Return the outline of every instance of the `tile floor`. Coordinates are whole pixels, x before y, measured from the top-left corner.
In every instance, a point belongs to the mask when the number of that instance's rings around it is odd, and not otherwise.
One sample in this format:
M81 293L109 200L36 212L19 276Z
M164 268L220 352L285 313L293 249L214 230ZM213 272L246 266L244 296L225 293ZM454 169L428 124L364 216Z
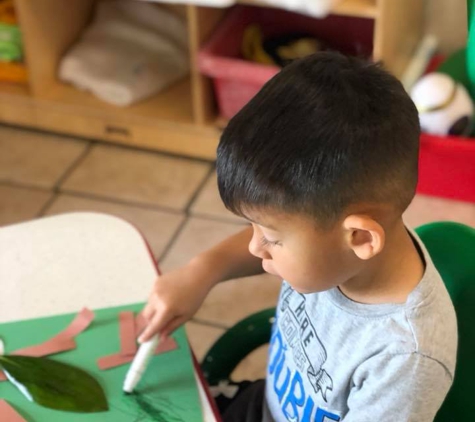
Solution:
M244 221L230 214L219 201L213 163L127 148L3 126L0 126L0 227L43 216L75 211L95 211L117 215L135 224L147 238L162 270L166 271L181 265L196 254L242 228ZM214 289L192 321L186 327L193 347L198 357L202 357L210 346L226 329L248 314L275 304L280 282L269 274L225 283ZM406 213L406 221L413 226L436 220L452 220L475 226L475 204L418 195ZM242 362L235 375L236 379L255 378L263 375L266 350L262 348Z

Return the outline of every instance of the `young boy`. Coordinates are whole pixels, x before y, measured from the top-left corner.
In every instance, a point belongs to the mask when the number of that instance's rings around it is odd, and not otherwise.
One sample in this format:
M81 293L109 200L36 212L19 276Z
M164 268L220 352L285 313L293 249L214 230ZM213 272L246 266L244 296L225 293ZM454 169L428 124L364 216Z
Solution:
M220 281L267 272L284 279L272 335L265 383L254 384L241 394L226 412L225 420L384 422L432 422L452 383L456 359L457 330L455 313L446 289L425 248L414 232L406 228L401 217L414 196L418 172L419 123L416 109L398 80L374 64L332 53L320 53L295 62L281 70L229 123L218 146L217 167L220 194L227 208L249 220L252 226L193 259L189 265L158 278L144 312L149 324L141 339L146 341L153 333L168 334L193 316L211 288Z

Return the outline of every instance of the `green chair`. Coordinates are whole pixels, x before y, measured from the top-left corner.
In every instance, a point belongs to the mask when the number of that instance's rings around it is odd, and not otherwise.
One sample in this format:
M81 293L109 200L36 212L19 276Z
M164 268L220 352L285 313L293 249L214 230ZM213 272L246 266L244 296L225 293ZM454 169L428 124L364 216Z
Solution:
M458 420L467 420L475 415L475 229L458 223L450 222L437 222L421 226L415 230L422 240L445 283L454 304L458 319L459 343L455 381L435 420L437 422L450 422ZM216 385L221 381L227 381L239 362L255 349L269 341L276 308L270 308L251 315L239 322L218 339L208 352L201 364L204 374L210 385Z
M454 383L435 419L436 422L444 422L473 419L475 414L475 274L475 229L461 224L450 222L438 222L421 226L416 230L426 247L448 290L456 310L459 336L459 341L456 370Z

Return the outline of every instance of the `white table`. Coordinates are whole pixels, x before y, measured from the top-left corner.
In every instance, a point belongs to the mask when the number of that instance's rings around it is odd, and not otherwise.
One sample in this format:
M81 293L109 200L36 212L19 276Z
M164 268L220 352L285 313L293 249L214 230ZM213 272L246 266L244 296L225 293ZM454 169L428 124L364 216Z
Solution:
M0 323L76 312L85 306L91 309L124 305L145 301L157 275L157 269L145 240L134 226L119 218L108 215L95 213L70 213L0 228ZM206 387L199 377L199 367L194 367L203 410L203 420L207 422L220 420L214 413L205 391Z

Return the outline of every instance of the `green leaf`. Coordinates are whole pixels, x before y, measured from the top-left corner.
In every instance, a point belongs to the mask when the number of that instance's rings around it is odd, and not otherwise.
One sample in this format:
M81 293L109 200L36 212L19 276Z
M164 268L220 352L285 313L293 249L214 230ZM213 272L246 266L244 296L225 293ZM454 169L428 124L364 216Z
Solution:
M99 412L108 410L107 400L103 390L95 378L79 368L46 358L5 355L1 355L0 364L7 374L10 381L24 394L33 401L43 406L58 410L87 413L92 412Z

